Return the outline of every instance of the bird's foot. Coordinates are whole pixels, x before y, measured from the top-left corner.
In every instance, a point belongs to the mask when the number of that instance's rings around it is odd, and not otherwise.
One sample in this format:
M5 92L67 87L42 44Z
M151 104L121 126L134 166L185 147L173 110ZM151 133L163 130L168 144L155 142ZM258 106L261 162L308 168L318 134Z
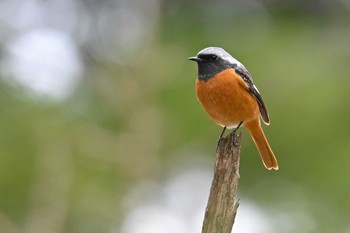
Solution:
M238 130L241 126L243 123L243 121L241 121L235 129L231 132L229 136L230 136L231 140L233 145L236 146L238 145L237 137L236 133L237 135Z

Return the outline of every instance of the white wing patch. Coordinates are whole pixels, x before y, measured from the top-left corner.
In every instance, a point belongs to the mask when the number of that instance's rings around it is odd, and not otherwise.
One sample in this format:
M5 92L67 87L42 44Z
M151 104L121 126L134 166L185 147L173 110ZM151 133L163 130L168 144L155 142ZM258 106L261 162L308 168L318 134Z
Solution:
M260 93L258 89L255 85L254 83L253 85L254 89L260 94Z

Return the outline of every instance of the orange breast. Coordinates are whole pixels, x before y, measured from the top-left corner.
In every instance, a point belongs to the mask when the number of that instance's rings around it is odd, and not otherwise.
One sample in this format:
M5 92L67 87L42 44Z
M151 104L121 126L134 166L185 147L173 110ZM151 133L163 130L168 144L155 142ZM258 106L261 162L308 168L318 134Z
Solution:
M234 127L242 121L246 122L259 116L259 108L256 100L248 90L246 85L241 77L235 73L234 69L226 69L206 81L197 79L196 84L196 90L197 96L200 102L209 116L216 124L230 128Z

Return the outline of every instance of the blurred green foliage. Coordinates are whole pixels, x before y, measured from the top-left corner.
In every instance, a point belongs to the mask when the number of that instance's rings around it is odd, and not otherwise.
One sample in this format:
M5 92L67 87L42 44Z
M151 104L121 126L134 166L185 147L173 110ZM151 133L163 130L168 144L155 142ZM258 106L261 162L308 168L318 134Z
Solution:
M350 24L349 6L324 9L315 1L307 7L291 5L272 3L263 5L264 11L225 8L225 4L182 1L175 3L166 0L162 5L160 17L151 47L142 48L133 54L132 62L123 65L87 58L86 75L76 92L66 101L54 104L28 97L22 89L1 81L0 86L0 139L0 232L36 232L38 223L52 218L57 219L38 232L51 232L52 228L59 232L118 232L125 216L132 205L125 202L129 189L145 180L161 181L170 176L170 172L186 166L195 166L203 160L214 162L215 143L221 129L210 121L197 101L194 90L197 68L186 59L208 45L223 47L245 65L252 75L269 109L272 123L263 128L280 163L279 172L271 172L264 170L255 147L245 129L241 157L241 178L239 190L241 199L250 198L270 210L282 209L286 206L302 206L310 212L316 223L316 232L349 232L350 202L349 168L350 160L349 122L350 108L349 100Z

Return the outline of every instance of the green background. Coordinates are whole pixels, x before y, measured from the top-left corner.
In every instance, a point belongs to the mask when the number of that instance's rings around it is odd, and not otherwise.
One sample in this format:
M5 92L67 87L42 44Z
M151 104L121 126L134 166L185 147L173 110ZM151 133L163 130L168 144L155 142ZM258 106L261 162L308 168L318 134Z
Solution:
M152 29L141 35L139 44L120 58L123 62L98 59L84 46L78 47L85 64L84 76L74 93L64 101L53 103L28 97L23 87L10 85L2 78L0 86L0 232L130 232L125 229L125 220L133 209L151 199L161 207L163 201L154 196L168 181L185 171L201 169L211 174L215 158L215 145L221 129L209 119L196 99L194 86L197 70L196 65L186 59L205 47L212 46L222 47L245 65L252 75L270 112L271 125L263 128L279 162L280 170L276 172L265 170L247 130L243 129L239 188L240 208L244 208L245 202L255 203L270 219L272 225L288 229L284 225L292 224L288 232L350 232L350 141L349 135L350 111L349 76L350 54L350 4L345 1L231 1L153 1L159 12ZM107 21L109 31L118 33L118 22ZM85 3L77 1L85 9L96 10L97 3ZM196 193L205 201L209 193ZM130 6L136 6L138 1L131 1ZM174 192L183 193L179 187ZM118 48L109 48L117 53ZM175 199L180 204L184 199ZM110 4L106 1L97 4ZM273 232L280 232L277 227Z

